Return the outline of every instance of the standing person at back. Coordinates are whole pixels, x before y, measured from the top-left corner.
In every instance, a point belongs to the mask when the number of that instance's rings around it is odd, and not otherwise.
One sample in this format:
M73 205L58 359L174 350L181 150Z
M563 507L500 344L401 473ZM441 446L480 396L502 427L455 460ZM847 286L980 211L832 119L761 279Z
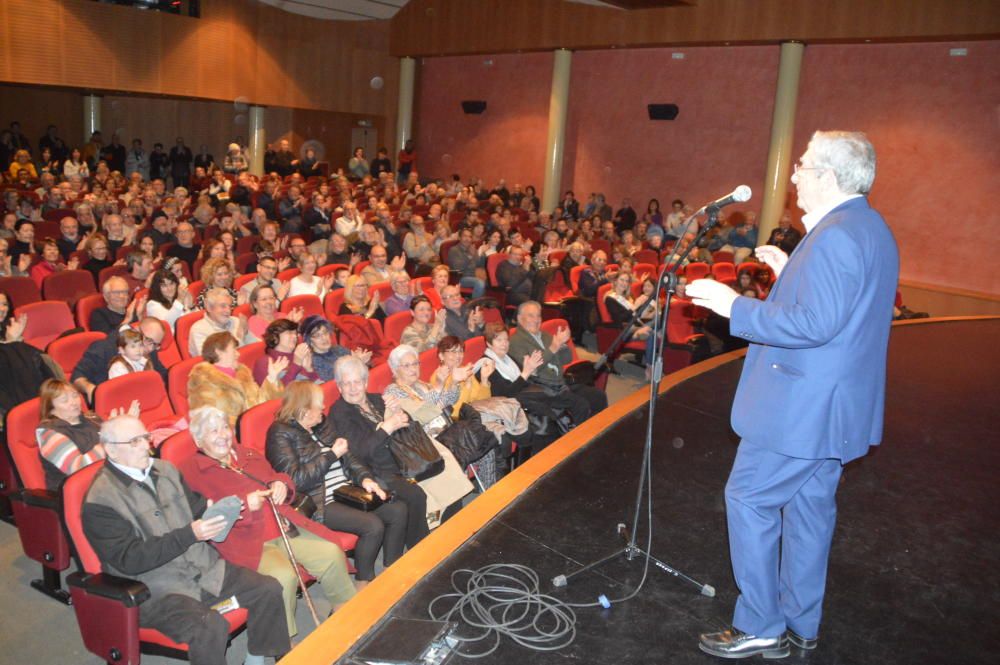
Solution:
M416 164L417 154L415 148L414 141L411 139L406 141L403 149L398 153L397 162L397 182L402 185L407 182L411 173L416 171Z
M730 630L700 636L700 649L723 658L744 658L759 654L772 659L789 655L789 644L807 650L817 648L828 561L836 518L835 494L844 464L864 455L882 436L888 339L899 266L896 243L882 216L870 207L866 198L875 178L875 150L863 133L815 132L792 177L807 234L790 257L775 246L758 247L755 253L780 276L765 301L741 296L720 281L695 280L685 290L695 303L730 319L730 333L751 342L732 409L732 427L742 438L725 492L732 567L740 592Z

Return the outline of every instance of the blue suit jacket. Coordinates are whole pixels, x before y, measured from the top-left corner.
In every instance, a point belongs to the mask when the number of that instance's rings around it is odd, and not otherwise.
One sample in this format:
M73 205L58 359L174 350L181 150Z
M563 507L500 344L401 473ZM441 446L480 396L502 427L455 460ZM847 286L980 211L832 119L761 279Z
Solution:
M880 443L883 421L887 345L900 263L895 240L881 216L862 197L845 201L822 219L796 248L765 301L741 297L733 303L730 325L731 334L751 341L733 407L731 426L742 437L768 449L788 456L813 459L836 458L846 462L866 454L868 447Z

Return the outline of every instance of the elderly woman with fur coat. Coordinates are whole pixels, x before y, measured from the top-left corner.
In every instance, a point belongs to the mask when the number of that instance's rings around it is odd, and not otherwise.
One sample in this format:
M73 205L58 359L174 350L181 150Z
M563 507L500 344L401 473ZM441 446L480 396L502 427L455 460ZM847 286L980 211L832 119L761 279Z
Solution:
M228 332L220 332L209 336L203 345L202 354L204 361L193 367L188 379L188 404L191 411L203 406L214 406L224 412L234 425L241 413L253 406L282 395L284 388L279 377L288 363L287 359L281 358L269 360L266 377L259 386L248 367L239 363L238 346L237 340Z

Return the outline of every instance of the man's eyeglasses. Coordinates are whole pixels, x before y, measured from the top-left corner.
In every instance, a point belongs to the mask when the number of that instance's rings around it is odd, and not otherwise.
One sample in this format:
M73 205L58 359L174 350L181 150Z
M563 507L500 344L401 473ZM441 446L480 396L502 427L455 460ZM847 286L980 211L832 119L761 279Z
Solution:
M131 438L131 439L124 441L103 441L103 445L133 445L140 442L145 443L147 446L151 444L152 440L152 435L148 433L145 433Z
M822 167L807 167L801 166L797 163L793 165L793 172L797 175L801 171L824 170L824 171L829 169Z
M161 342L158 342L144 335L142 341L146 346L148 346L155 350L159 350L161 347Z

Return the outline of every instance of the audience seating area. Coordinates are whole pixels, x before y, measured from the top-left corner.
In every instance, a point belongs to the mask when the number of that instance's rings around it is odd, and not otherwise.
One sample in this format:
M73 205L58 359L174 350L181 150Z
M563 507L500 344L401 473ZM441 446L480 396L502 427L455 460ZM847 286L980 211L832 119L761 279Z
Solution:
M392 281L371 281L370 274L386 274L370 251L383 245L391 263L407 244L413 217L422 216L426 238L435 250L422 261L404 255L411 295L425 294L436 311L443 307L442 295L434 286L434 267L446 265L451 285L473 275L486 285L484 321L515 325L516 311L499 276L513 246L522 247L545 278L542 331L573 330L571 365L588 362L577 354L577 344L597 340L590 350L606 354L621 328L610 315L606 302L616 273L630 274L629 299L640 295L644 278L654 279L674 256L675 245L638 232L635 244L626 241L652 218L648 213L629 226L619 210L609 236L593 199L578 217L559 208L556 215L540 214L527 196L500 186L489 192L479 183L422 182L416 175L401 185L386 176L359 180L311 174L223 174L235 196L223 200L212 194L208 183L192 178L174 182L171 190L162 178L119 173L99 159L88 178L55 177L48 187L39 180L10 179L2 184L6 217L0 230L8 256L30 255L26 271L13 259L0 265L0 291L10 307L0 318L4 333L19 318L27 319L18 339L48 355L68 380L88 350L103 342L108 333L93 330L96 315L110 310L116 284L129 284L128 325L137 326L153 293L155 276L170 270L188 295L183 314L161 322L165 333L156 355L167 371L166 382L156 371L133 371L97 384L90 406L100 419L139 400L141 420L162 444L158 452L165 459L180 460L194 451L190 433L175 428L189 416L188 377L203 357L190 354L191 329L207 315L198 301L211 286L229 287L236 293L259 282L250 268L269 256L277 260L279 282L300 281L309 254L317 258L316 279L334 279L332 288L280 298L276 317L325 317L342 333L334 339L347 346L346 325L368 321L378 350L370 370L368 391L380 393L395 379L384 357L399 344L414 315L407 309L382 318L343 313L346 300L344 274L359 275L383 304L394 294ZM97 462L69 476L60 493L47 490L35 432L40 418L38 397L14 407L6 416L6 446L0 450L0 500L10 500L25 555L42 566L43 575L31 586L65 603L72 601L87 650L111 661L137 662L140 650L182 655L186 649L159 632L138 628L138 607L150 594L142 585L105 574L81 529L80 507L88 485L103 463ZM769 271L754 261L733 265L734 252L699 247L678 271L687 280L710 278L735 286L746 274L762 297L770 285ZM671 307L667 367L678 368L690 363L708 313L692 306L679 289ZM274 399L249 408L237 420L236 435L241 443L260 452L282 400ZM355 204L363 226L343 238L349 252L335 255L329 232L311 221L319 211L336 230L347 203ZM249 341L239 347L239 361L251 369L265 353L265 341ZM487 343L482 335L466 340L463 363L471 365L483 357ZM441 362L436 348L419 354L421 380L429 381ZM202 271L214 257L225 259L229 281ZM616 352L642 358L647 344L630 339ZM321 383L327 410L341 395L334 380ZM241 294L232 313L246 320L257 311ZM455 265L455 252L470 251L475 258L475 272ZM245 611L226 614L233 635L245 628ZM580 284L589 271L598 283L596 297L583 295ZM300 214L290 214L282 204L298 190L302 196ZM68 576L69 592L61 587L61 573L71 568L72 541L79 569ZM177 231L191 224L196 248L190 252ZM590 260L598 251L605 254L607 272L593 269ZM59 259L45 256L47 238L60 242ZM340 533L345 552L353 548L357 537ZM91 244L106 244L106 259L96 255ZM493 232L500 231L500 244L486 246ZM601 373L595 386L605 390L608 375ZM464 230L472 231L472 244L464 249ZM680 238L678 250L686 249L689 238ZM462 294L467 298L472 289L463 281Z

